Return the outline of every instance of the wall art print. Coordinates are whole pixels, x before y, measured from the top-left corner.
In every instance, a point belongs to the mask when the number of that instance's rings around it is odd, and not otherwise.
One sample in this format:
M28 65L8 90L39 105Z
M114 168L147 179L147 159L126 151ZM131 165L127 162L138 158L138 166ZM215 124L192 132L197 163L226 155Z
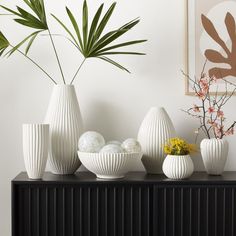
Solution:
M236 8L236 0L186 0L187 18L186 36L187 40L186 61L186 73L192 78L199 77L202 71L202 68L207 59L205 71L209 73L209 76L213 76L216 78L220 78L216 84L212 88L212 93L224 94L226 92L232 92L235 88L234 84L236 84ZM186 79L186 94L190 96L194 94L188 79ZM224 81L228 81L227 85Z

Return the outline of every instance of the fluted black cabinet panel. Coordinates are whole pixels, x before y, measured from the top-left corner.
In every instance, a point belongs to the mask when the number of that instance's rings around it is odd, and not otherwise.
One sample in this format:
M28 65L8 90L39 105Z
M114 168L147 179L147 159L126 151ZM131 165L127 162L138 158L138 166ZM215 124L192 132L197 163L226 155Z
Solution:
M91 173L82 173L72 176L57 176L46 173L43 180L37 181L28 180L26 173L22 173L12 181L12 236L19 236L186 236L236 236L236 172L227 172L221 177L210 177L200 172L195 174L190 180L176 181L167 180L163 175L153 175L149 176L142 173L131 173L125 179L113 181L97 180Z

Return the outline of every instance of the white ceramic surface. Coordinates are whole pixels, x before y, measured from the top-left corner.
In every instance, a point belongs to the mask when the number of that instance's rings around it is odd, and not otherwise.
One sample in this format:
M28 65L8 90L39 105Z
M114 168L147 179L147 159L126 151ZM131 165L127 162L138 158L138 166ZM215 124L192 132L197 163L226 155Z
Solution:
M123 153L125 152L123 148L119 145L113 144L109 144L107 145L106 145L101 149L99 153Z
M143 121L139 130L138 136L138 140L140 143L142 148L142 152L144 153L142 160L143 164L145 168L148 173L155 174L162 173L162 166L164 159L166 156L164 152L164 145L168 139L176 137L176 133L174 127L170 118L164 108L153 107L149 111Z
M25 167L29 178L34 179L41 179L44 173L48 156L49 136L49 125L43 124L24 124L23 127L23 152Z
M134 166L132 165L136 164L141 161L142 153L90 153L78 152L79 157L82 163L87 169L95 174L98 178L111 179L123 178L128 171Z
M48 109L45 120L45 124L46 123L50 124L50 135L49 158L49 162L52 173L64 175L65 174L72 174L78 169L81 164L78 158L77 153L78 140L83 131L82 124L82 120L81 116L78 102L74 86L70 85L55 85L52 94Z
M162 168L164 173L168 178L173 179L184 179L189 178L192 174L194 170L194 166L191 158L189 155L177 156L171 155L167 155L167 156L164 161L163 164Z
M228 152L229 148L228 141L224 139L203 139L200 146L201 148L201 153L204 165L206 170L209 175L220 175L223 173L225 165L227 160Z
M116 140L111 140L113 141L108 141L106 144L106 145L111 144L115 144L121 146L123 144L121 142Z
M78 145L79 151L84 152L94 153L99 152L101 148L105 145L105 140L103 136L99 133L94 131L88 131L81 135L80 140L79 138L79 143Z
M126 139L122 144L123 145L121 145L123 149L127 152L131 152L131 153L135 152L137 153L142 152L142 149L140 143L136 140L132 138L128 138L130 139Z

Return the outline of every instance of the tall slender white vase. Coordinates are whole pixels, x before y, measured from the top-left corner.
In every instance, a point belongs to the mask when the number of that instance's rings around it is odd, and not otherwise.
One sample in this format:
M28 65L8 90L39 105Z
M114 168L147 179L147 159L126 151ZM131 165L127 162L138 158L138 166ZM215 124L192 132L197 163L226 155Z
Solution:
M45 170L46 165L48 156L49 136L49 125L43 124L24 124L23 127L23 151L25 167L29 178L34 179L41 179Z
M45 120L45 124L46 123L50 124L50 135L49 158L49 163L52 173L61 175L74 174L81 164L78 157L77 152L78 142L79 138L83 131L82 120L79 105L74 86L72 85L55 85L52 94L48 109Z
M149 111L143 121L139 130L138 136L138 140L142 146L142 150L144 154L142 160L143 164L145 168L148 173L155 174L162 173L162 166L164 159L166 156L164 153L164 145L168 139L175 137L176 133L174 127L170 118L164 108L153 107Z
M215 139L204 139L201 143L200 147L201 149L201 153L204 165L206 170L209 175L220 175L223 173L225 165L227 160L228 152L229 148L228 141L224 139L217 139L213 138Z

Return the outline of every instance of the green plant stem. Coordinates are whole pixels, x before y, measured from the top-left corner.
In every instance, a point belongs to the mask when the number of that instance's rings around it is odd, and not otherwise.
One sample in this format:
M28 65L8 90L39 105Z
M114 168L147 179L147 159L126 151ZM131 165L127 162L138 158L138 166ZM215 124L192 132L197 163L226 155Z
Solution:
M75 79L81 68L85 62L87 58L84 58L82 62L76 72L71 82L69 83L72 84L73 83Z
M29 60L37 67L45 74L46 74L46 75L54 84L58 84L56 82L45 70L32 59L28 56L18 49L16 50L22 55ZM9 46L14 47L12 45Z
M65 79L62 68L59 58L55 45L53 40L52 35L49 29L48 30L50 38L54 51L54 53L55 53L58 64L62 77L64 84L66 84Z

